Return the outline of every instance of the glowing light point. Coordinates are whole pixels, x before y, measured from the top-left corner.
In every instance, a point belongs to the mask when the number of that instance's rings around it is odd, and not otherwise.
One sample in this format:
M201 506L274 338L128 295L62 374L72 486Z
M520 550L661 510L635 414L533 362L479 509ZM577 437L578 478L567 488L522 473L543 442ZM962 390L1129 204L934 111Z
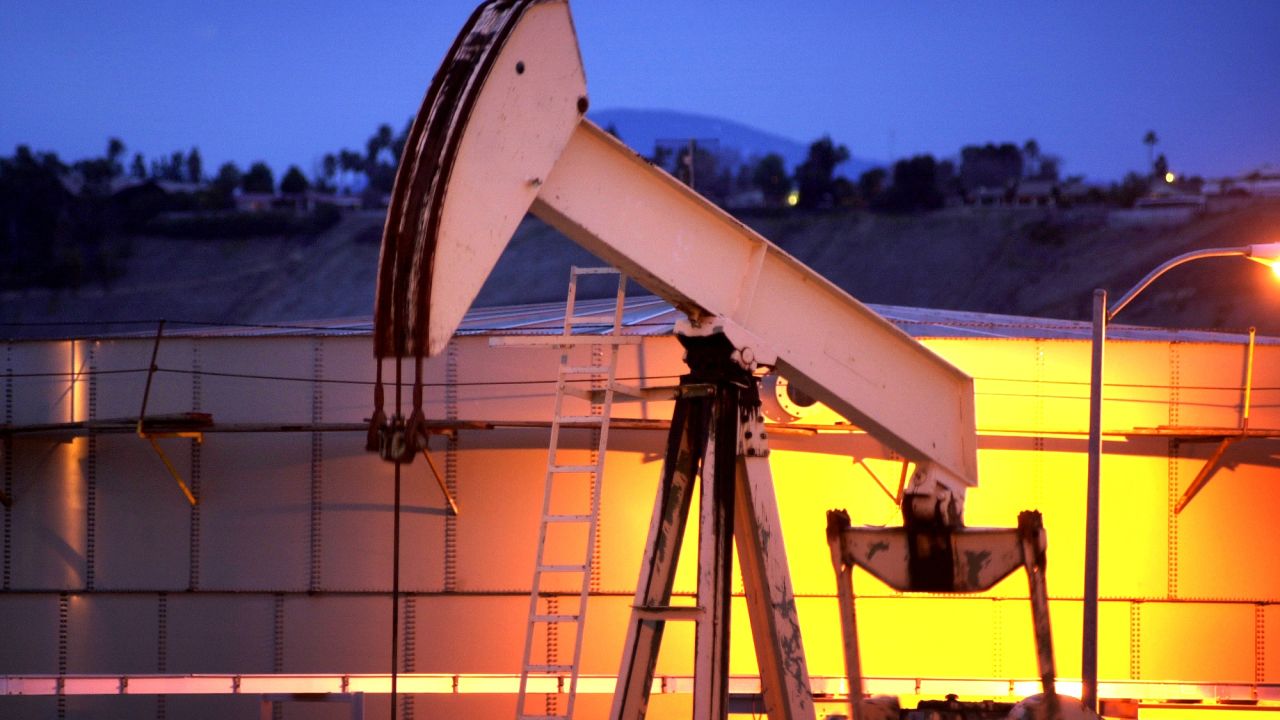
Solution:
M1172 172L1166 172L1164 178L1166 183L1173 183L1176 179L1176 175Z
M799 194L798 190L791 190L787 196L786 201L788 206L793 207L797 205L799 200Z

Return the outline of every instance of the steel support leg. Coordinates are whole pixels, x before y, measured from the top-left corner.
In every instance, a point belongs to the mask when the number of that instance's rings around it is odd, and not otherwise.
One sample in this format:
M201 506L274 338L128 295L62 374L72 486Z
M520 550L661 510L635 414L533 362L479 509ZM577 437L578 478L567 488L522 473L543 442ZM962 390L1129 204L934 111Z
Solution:
M845 560L843 550L843 534L851 526L849 514L844 510L830 510L828 516L827 537L830 548L833 566L836 572L837 596L842 629L842 649L845 662L851 720L861 720L861 701L864 695L858 640L855 599L852 582L854 562Z
M734 525L734 507L738 406L736 392L720 390L715 397L711 429L702 466L698 574L698 605L704 608L704 614L696 626L694 674L694 720L718 720L728 715L728 680Z
M1060 706L1055 687L1056 672L1054 660L1045 573L1046 565L1042 520L1039 512L1027 511L1019 514L1019 533L1024 566L1028 577L1038 664L1044 697L1045 720L1061 720Z
M689 513L698 464L705 448L710 406L705 398L677 399L674 409L661 481L658 490L634 603L637 608L660 607L669 603L674 581L676 565ZM646 618L633 611L628 628L610 717L619 720L637 720L645 716L665 620Z
M735 535L766 710L770 720L811 720L815 714L781 526L765 444L764 428L758 405L742 408L743 416L736 476Z

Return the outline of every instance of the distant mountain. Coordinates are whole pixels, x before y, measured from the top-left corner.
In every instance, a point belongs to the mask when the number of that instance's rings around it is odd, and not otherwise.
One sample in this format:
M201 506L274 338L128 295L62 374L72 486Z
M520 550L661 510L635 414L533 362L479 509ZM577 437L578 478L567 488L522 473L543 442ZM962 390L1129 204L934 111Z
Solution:
M782 155L790 171L806 158L809 143L817 137L802 142L764 131L724 118L665 110L623 109L604 109L589 113L589 118L602 127L614 126L622 140L635 150L647 156L652 154L656 142L660 140L665 144L689 138L717 141L720 153L736 151L740 160L744 162L772 153ZM854 180L863 172L881 163L855 157L837 167L837 173ZM839 144L840 138L832 138Z

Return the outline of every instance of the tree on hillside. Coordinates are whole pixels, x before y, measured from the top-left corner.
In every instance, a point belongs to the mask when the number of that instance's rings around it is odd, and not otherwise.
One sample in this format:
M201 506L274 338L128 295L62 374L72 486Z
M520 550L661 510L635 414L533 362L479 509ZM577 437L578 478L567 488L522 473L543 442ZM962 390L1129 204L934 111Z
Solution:
M117 159L123 150L78 162L76 168L85 174L86 184L80 195L72 195L60 181L68 168L52 153L32 153L29 147L19 145L12 158L0 157L0 289L36 286L51 287L75 287L89 281L110 279L119 273L120 248L107 242L112 219L103 188L109 186L113 157Z
M202 183L203 175L202 158L197 147L193 147L186 157L186 175L189 182L197 184Z
M186 165L184 156L181 151L174 151L171 155L168 165L165 179L177 182L183 182L186 172Z
M693 188L699 193L716 203L722 203L729 193L733 178L722 166L713 142L690 141L677 146L672 174L678 179Z
M219 169L211 184L215 191L223 194L229 198L236 188L240 186L242 178L242 173L234 162L225 162Z
M999 188L1009 187L1023 176L1023 152L1013 143L1003 143L998 146L992 143L981 146L975 145L964 146L961 150L960 178L964 189L973 190L980 187Z
M1154 168L1154 147L1159 143L1159 138L1154 130L1148 130L1145 134L1142 141L1148 148L1148 168Z
M886 193L883 205L887 211L901 213L942 208L945 199L939 189L938 176L938 165L934 157L926 154L899 161L894 165L893 184Z
M835 167L851 157L848 148L843 145L836 145L828 134L811 144L806 159L795 169L795 179L799 194L798 204L803 208L830 207L834 202L833 182Z
M353 176L357 173L362 173L364 169L363 155L353 150L341 149L338 155L339 166L343 174L343 184L349 186L353 180Z
M310 185L306 178L301 171L296 165L291 165L282 179L280 185L280 192L286 194L300 194L304 193L308 190Z
M334 188L334 181L338 171L338 161L337 156L333 153L326 153L322 158L319 182L317 184L318 188L328 192L332 192Z
M1169 171L1169 165L1165 155L1162 153L1156 157L1152 167L1153 174L1156 180L1160 181L1164 180Z
M375 132L366 142L366 158L367 164L371 167L377 163L379 159L378 156L383 149L390 149L393 139L393 132L389 124L382 123Z
M260 161L252 164L241 180L241 186L245 193L256 193L273 194L275 187L274 176L270 168L266 163Z
M759 160L752 171L751 178L752 184L761 190L766 205L776 207L783 205L790 190L791 183L786 171L785 162L782 156L776 153L769 153Z
M882 167L875 167L864 172L859 176L858 185L858 190L863 202L870 206L877 206L880 202L888 172Z
M375 132L366 142L366 151L362 170L369 181L366 189L367 201L378 202L381 196L391 192L394 182L398 155L394 155L393 145L397 142L390 125L384 123L378 126Z
M119 177L123 172L123 167L120 161L126 149L123 141L115 137L109 137L106 157L111 173L111 177Z
M1039 173L1041 156L1040 146L1036 140L1033 138L1027 140L1022 147L1023 163L1023 171L1025 176L1029 178L1034 177Z
M130 169L130 176L135 179L141 180L146 178L147 174L147 170L144 158L141 152L134 154Z

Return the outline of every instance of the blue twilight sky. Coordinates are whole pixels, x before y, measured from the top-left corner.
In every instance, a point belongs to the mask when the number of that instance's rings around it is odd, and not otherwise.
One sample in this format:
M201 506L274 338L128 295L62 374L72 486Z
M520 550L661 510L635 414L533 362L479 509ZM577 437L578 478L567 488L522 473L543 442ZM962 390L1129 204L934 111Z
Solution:
M580 0L573 5L593 108L654 108L718 115L805 142L828 132L859 157L884 160L925 152L947 157L969 142L1037 140L1043 151L1063 156L1064 172L1107 181L1146 165L1145 131L1154 129L1175 171L1208 176L1243 173L1267 163L1280 167L1280 2L1271 0L1004 2L805 1ZM422 0L381 2L188 0L0 0L0 156L22 143L72 159L100 154L112 134L149 157L199 145L209 172L228 159L242 165L265 158L280 175L289 163L311 172L325 151L360 147L381 121L399 129L416 109L435 69L474 4L465 0Z

